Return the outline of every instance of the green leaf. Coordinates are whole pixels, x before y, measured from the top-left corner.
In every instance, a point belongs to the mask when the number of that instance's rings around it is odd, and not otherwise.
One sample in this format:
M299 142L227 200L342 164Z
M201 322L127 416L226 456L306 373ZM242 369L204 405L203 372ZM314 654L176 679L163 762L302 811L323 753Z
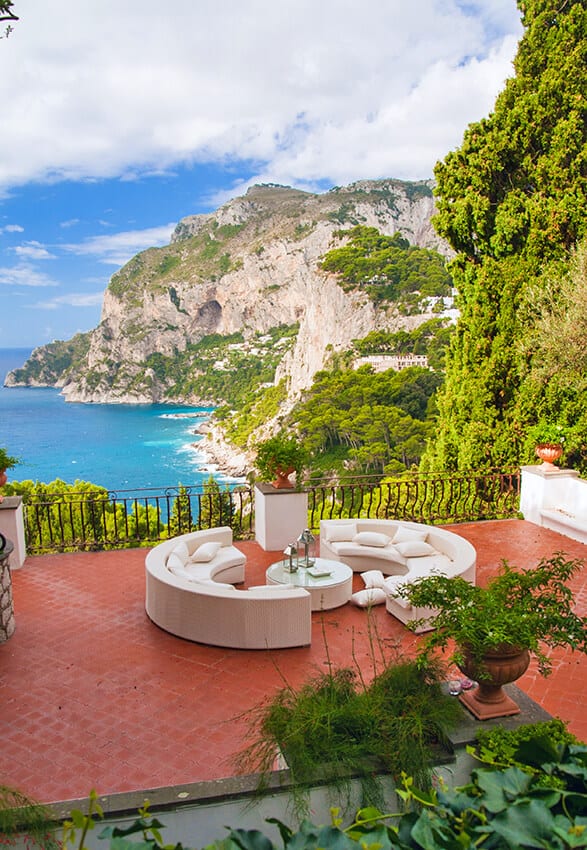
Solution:
M497 815L491 822L491 829L510 843L512 847L528 847L535 848L543 847L549 850L553 847L552 836L555 830L555 820L552 814L545 806L534 800L529 800L509 807Z
M232 829L229 836L244 850L273 850L274 846L270 840L259 830L252 830Z
M479 770L475 771L473 775L483 795L477 806L483 805L489 812L498 813L508 808L513 800L526 794L531 785L532 779L530 775L516 767L511 767L502 772Z

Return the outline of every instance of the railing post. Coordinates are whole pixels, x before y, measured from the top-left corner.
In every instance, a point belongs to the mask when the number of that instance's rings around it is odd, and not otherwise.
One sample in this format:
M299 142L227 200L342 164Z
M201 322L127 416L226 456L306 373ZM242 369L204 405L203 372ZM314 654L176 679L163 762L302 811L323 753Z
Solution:
M8 539L12 542L14 548L9 558L9 564L11 569L21 568L26 558L26 550L24 526L24 522L23 501L22 496L7 496L0 503L0 532Z

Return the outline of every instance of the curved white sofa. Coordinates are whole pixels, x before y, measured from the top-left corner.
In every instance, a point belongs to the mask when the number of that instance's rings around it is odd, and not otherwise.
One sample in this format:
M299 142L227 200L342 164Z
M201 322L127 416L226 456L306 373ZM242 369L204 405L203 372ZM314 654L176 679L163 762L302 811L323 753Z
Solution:
M232 544L232 530L225 527L186 534L166 541L153 548L146 556L146 613L155 624L174 635L194 641L217 646L245 649L282 648L307 645L311 643L311 596L305 589L285 585L252 587L247 590L237 590L231 582L243 582L246 557ZM199 549L201 558L205 556L206 560L197 560ZM184 564L177 562L185 557Z
M432 574L439 574L451 577L460 576L474 585L476 577L476 551L472 544L455 533L437 527L405 521L368 519L352 520L322 520L320 524L320 556L341 561L365 576L366 589L353 595L352 601L363 606L385 602L387 611L404 623L428 616L432 613L429 609L415 608L403 597L394 595L402 584Z

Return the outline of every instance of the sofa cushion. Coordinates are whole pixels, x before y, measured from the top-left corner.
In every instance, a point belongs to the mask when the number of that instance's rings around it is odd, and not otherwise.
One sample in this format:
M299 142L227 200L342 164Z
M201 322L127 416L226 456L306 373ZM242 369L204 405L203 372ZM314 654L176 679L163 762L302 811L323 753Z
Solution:
M370 606L385 603L387 595L384 589L379 587L369 587L352 594L350 601L359 607L365 608Z
M436 549L428 543L423 540L410 540L394 544L400 554L407 558L414 557L422 557L428 555L438 554Z
M172 554L176 555L181 561L184 566L187 563L190 557L190 554L187 546L184 541L180 541L173 547Z
M391 538L387 535L379 532L363 531L357 533L353 538L353 542L365 546L369 546L383 548L391 542Z
M400 526L397 530L392 540L394 545L400 543L415 540L425 541L428 534L428 530L418 530Z
M326 542L336 542L351 541L357 532L356 523L351 522L347 523L338 523L327 527L326 532Z
M349 542L342 542L333 544L332 549L336 556L341 558L348 557L364 558L366 562L375 559L379 561L384 561L401 566L406 566L407 562L405 557L400 554L395 546L390 544L384 547L365 547L351 541Z
M366 588L380 588L384 587L384 582L385 580L382 572L378 570L369 570L362 573L361 574L363 580Z
M179 555L172 551L167 558L166 565L169 570L174 574L180 574L182 571L186 572L185 563Z
M213 559L218 553L221 547L221 543L216 541L208 541L201 544L195 551L191 558L191 563L206 563L212 561Z

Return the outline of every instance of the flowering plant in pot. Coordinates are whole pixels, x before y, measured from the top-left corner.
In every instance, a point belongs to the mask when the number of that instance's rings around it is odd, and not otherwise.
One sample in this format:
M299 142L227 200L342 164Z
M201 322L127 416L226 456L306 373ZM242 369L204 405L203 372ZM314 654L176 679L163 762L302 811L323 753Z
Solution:
M564 426L557 423L551 423L546 420L542 420L529 429L528 436L533 443L535 453L543 462L547 466L553 466L553 462L562 456L564 447L567 437L567 430Z
M4 448L0 447L0 487L4 485L7 481L6 470L12 468L20 462L18 458L9 455ZM0 494L0 502L4 499Z
M8 455L5 449L0 447L0 471L5 471L15 466L20 462L18 458Z
M480 719L518 713L520 708L503 692L502 685L515 680L527 669L531 655L537 659L539 673L546 676L551 672L552 664L545 648L564 646L587 653L587 617L580 617L573 611L573 593L566 583L584 565L581 559L567 560L560 552L549 559L542 559L535 568L517 569L504 560L497 574L483 587L474 585L459 577L454 578L438 575L428 576L402 586L396 591L414 606L433 609L432 615L410 623L413 629L426 625L434 629L424 639L420 653L425 660L434 648L453 649L449 660L471 678L479 682L479 689L461 694L461 700ZM508 670L497 672L501 654L508 658Z
M276 489L292 488L293 485L288 476L295 472L298 480L300 476L306 459L306 454L298 439L294 436L288 436L281 432L257 444L255 465L262 479L271 482Z

